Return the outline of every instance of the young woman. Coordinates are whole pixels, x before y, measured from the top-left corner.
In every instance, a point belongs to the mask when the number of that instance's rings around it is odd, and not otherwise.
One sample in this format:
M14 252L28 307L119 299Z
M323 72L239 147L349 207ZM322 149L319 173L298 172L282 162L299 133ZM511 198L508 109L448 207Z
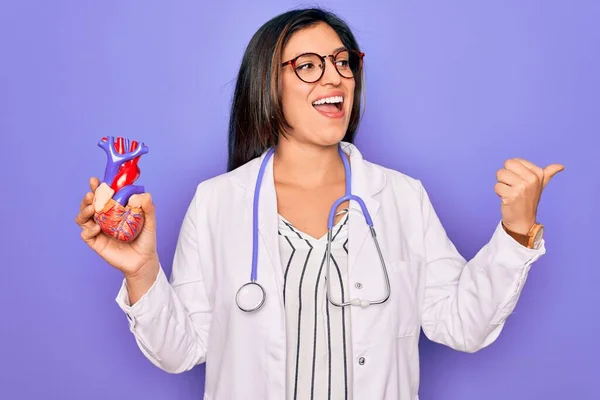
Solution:
M420 328L432 340L464 352L474 352L494 342L516 303L532 263L545 252L541 226L536 221L536 211L542 188L563 166L554 164L543 169L521 159L508 160L497 176L496 192L502 200L502 218L488 243L468 262L459 254L445 232L420 181L365 160L352 142L359 122L363 55L349 27L333 14L316 9L290 11L267 22L252 38L242 61L231 110L229 172L200 183L183 221L169 281L160 264L155 241L155 211L150 194L136 195L147 216L140 237L128 244L108 239L94 222L92 199L99 182L94 177L77 218L84 240L107 262L124 273L124 281L116 301L125 312L140 349L150 361L167 372L180 373L206 361L205 399L418 399L419 373L418 343Z

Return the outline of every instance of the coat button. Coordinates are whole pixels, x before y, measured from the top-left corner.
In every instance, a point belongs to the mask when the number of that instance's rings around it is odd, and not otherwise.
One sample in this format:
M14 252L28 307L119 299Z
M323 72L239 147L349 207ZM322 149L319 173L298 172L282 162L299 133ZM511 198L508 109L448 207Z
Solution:
M356 282L355 284L355 288L360 289L362 288L362 284L360 282Z
M359 365L361 365L361 366L365 364L365 359L364 357L360 357L358 360Z

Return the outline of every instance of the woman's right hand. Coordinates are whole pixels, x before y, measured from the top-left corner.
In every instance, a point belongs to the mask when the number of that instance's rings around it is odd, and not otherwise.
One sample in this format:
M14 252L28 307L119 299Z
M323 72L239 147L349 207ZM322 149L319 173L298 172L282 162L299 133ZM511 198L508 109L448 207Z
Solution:
M147 267L154 270L158 265L158 257L156 247L156 227L155 208L150 194L133 195L130 200L135 196L141 196L141 206L145 216L145 222L139 235L131 242L123 242L116 240L102 232L100 226L93 220L94 212L93 198L95 192L100 183L96 177L90 179L90 192L86 193L81 203L79 212L76 217L76 223L82 228L81 237L89 246L109 264L121 271L128 278L134 277Z

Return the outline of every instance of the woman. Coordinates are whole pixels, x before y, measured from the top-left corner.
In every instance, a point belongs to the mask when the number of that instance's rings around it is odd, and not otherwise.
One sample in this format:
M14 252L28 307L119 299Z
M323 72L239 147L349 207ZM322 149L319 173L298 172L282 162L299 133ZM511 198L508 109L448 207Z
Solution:
M530 267L545 251L535 213L542 188L563 166L540 168L524 160L510 160L498 171L496 191L502 200L502 220L484 248L467 263L447 237L420 181L364 160L352 142L359 122L363 55L348 26L335 15L316 9L290 11L267 22L251 39L241 64L231 112L229 172L200 183L184 219L175 253L170 283L161 268L155 242L155 211L150 194L137 195L147 216L141 235L129 245L108 239L93 221L92 198L99 181L93 177L77 218L84 240L110 264L124 273L124 282L116 300L129 319L131 329L144 356L166 372L179 373L206 361L206 399L274 399L291 398L417 399L419 381L418 339L421 327L430 340L470 353L492 344L515 305ZM335 201L346 194L346 177L352 193L362 201ZM252 275L265 291L248 284L254 260L257 266ZM372 218L377 236L372 238L367 218Z

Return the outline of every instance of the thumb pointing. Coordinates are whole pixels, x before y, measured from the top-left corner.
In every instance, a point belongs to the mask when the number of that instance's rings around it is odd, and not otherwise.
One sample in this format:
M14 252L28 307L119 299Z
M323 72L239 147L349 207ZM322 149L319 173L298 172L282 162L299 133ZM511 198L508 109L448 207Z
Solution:
M564 170L565 168L563 165L559 164L553 164L546 166L543 170L544 177L543 180L543 187L545 187L552 177L558 173Z

